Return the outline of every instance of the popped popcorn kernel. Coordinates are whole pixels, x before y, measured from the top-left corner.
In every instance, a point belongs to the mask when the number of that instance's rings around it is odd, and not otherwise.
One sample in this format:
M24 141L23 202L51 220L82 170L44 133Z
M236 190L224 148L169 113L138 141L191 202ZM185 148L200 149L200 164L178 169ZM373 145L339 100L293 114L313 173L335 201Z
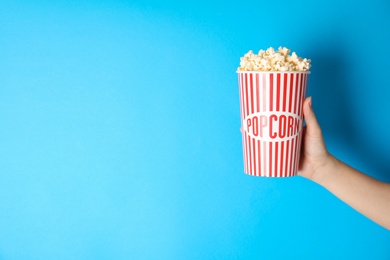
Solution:
M294 51L290 56L290 50L285 47L279 47L275 52L275 49L271 47L266 50L260 50L257 55L251 50L242 57L240 59L240 67L237 69L240 71L309 71L311 64L310 65L311 60L309 59L299 57Z

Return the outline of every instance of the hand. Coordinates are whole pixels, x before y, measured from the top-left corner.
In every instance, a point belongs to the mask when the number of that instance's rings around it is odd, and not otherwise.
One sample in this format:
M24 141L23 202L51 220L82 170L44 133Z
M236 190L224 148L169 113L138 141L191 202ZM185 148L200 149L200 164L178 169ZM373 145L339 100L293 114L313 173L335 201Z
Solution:
M298 171L298 175L302 176L309 179L316 181L316 178L319 178L318 173L320 169L326 166L330 161L332 156L328 152L325 145L321 129L317 121L316 117L312 108L312 99L313 98L309 97L305 99L303 106L303 111L304 117L306 124L303 129L303 139L300 162Z

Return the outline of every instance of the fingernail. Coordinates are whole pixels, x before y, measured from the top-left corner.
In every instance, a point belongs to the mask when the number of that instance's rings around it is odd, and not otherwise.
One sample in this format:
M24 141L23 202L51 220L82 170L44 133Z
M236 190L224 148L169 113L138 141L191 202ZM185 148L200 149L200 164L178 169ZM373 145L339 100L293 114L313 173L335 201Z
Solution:
M312 98L310 95L308 103L310 108L312 108Z

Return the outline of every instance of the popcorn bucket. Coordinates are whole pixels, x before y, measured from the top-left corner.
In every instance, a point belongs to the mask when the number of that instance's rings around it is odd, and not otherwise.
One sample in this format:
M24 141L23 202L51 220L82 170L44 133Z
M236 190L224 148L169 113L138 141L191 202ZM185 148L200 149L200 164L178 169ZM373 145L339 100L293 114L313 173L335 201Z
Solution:
M308 76L309 72L289 72L241 71L237 71L238 75L241 112L242 136L244 167L244 172L250 175L268 177L288 177L296 175L298 169L302 135L303 113L302 108L306 92Z

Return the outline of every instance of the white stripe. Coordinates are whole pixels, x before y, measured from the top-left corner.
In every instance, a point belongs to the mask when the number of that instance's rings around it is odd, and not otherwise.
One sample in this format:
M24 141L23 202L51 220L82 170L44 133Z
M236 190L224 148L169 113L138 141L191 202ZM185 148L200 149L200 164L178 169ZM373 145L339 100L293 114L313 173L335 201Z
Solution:
M258 82L257 77L257 76L255 73L253 76L253 91L254 95L253 93L254 101L254 111L252 112L256 113L257 111L258 98L257 87Z
M290 92L291 76L291 74L288 75L287 84L286 100L286 111L288 111L290 100L289 102Z
M284 104L283 100L284 100L285 93L284 92L284 74L281 74L280 77L281 78L280 83L280 108L279 106L280 111L283 111Z
M252 113L251 108L252 101L251 100L251 91L250 78L252 74L250 73L246 74L248 75L247 78L248 94L248 101L247 99L248 105L248 114L251 114Z
M300 98L298 104L299 109L298 113L300 118L302 119L302 103L304 96L304 92L303 94L304 88L304 73L300 74L300 83L299 87L300 91ZM300 133L297 137L297 145L296 165L294 171L294 175L296 175L298 170L299 164L300 154L301 142L302 136L301 129L299 129L300 131Z
M250 81L250 77L251 73L249 72L248 71L246 78L247 93L248 93L247 99L246 101L248 105L247 107L248 107L247 115L251 114L251 93L250 89L251 89ZM252 141L251 143L251 139L248 134L246 140L247 141L248 155L247 162L248 160L248 173L251 175L253 175L253 168L251 160L252 153L251 152L251 147ZM253 126L253 123L252 124Z
M285 104L284 102L285 92L284 94L285 85L284 74L281 74L280 77L280 102L279 107L280 111L281 111L285 112L283 108ZM283 177L284 175L283 173L284 169L284 161L285 163L284 150L282 153L282 145L283 141L279 143L279 158L278 167L281 168L277 171L279 171L279 177ZM285 146L284 149L285 151ZM283 159L282 157L283 155Z
M263 158L264 162L264 174L265 176L269 176L268 174L269 170L268 165L268 159L269 155L268 142L263 142L264 156ZM265 143L265 147L264 145Z
M281 142L278 142L278 152L276 156L277 156L277 163L276 161L277 169L276 176L281 177L281 173L280 164L281 160L280 156L281 152Z
M243 132L243 137L244 155L244 165L245 173L248 173L248 153L246 139L246 133ZM242 102L243 100L242 104L244 116L243 121L246 115L246 107L245 84L245 73L243 73L242 76ZM245 124L244 120L243 122L243 126ZM244 129L241 130L244 131Z
M254 149L255 153L254 158L254 164L256 165L256 169L254 173L257 176L259 176L259 168L258 153L258 149L257 140L255 140L254 145Z
M272 176L273 171L272 164L270 164L270 160L274 159L273 158L273 152L274 152L272 148L269 147L273 144L271 142L267 142L267 145L266 146L268 151L267 154L267 158L268 156L267 161L268 170L267 172L268 176L272 177L273 175ZM271 152L272 149L272 154Z
M260 111L264 112L266 111L266 107L263 106L266 104L267 94L266 87L267 89L267 78L268 78L266 74L261 74L259 78L261 84L260 85L261 100L261 104ZM260 141L261 157L261 176L267 176L266 159L267 150L265 149L264 148L264 141Z
M303 92L302 105L303 107L303 101L304 101L306 97L307 83L308 78L308 74L304 74L304 79L305 79L303 87ZM302 106L301 114L301 118L303 118L303 108Z
M265 75L266 79L266 85L264 89L265 99L266 106L265 107L266 111L269 111L270 101L270 74L267 74ZM266 168L265 175L268 177L270 177L270 172L269 161L270 155L269 144L270 143L265 141L263 144L263 148L265 145L265 164Z
M299 106L300 100L301 88L302 74L300 73L296 75L300 77L299 78L298 85L296 86L298 94L297 94L296 107L296 112L298 115L299 111Z
M257 110L257 94L258 96L257 89L257 75L255 74L253 74L253 101L254 109L253 113L255 113ZM254 171L254 175L257 176L258 176L258 167L257 150L257 140L255 140L255 144L253 146L253 142L252 140L253 150L254 152L252 156L253 156L253 165L257 166L256 167L256 171Z
M277 91L277 74L275 73L273 73L273 104L272 111L276 111Z
M269 91L270 85L270 74L266 74L265 76L264 74L265 80L265 84L266 84L264 88L264 93L266 106L265 107L265 111L269 111L269 93L270 89Z
M289 168L289 152L291 148L290 147L290 142L292 141L286 141L284 145L284 161L283 166L284 176L288 176ZM290 100L289 102L290 93L291 75L292 74L288 74L286 85L286 94L285 92L286 98L286 111L288 111ZM287 148L287 142L289 146Z
M296 79L294 87L296 92L295 96L297 97L295 98L294 99L294 103L295 113L298 113L299 94L300 92L299 87L301 79L300 78L300 74L296 74L296 76L298 79L298 83L296 83L297 81ZM297 148L297 138L296 136L293 140L294 144L294 150L292 150L293 155L292 160L291 175L294 174L296 165L296 158L297 152L296 154Z
M239 85L240 101L241 119L241 125L242 133L241 131L242 139L242 147L244 172L246 173L246 169L245 152L245 145L244 138L245 134L243 128L243 121L245 117L244 112L244 101L242 87L243 87L243 83L242 78L243 80L243 74L241 73L238 75L239 79Z
M292 170L294 166L294 147L295 149L294 143L295 139L292 139L290 143L289 162L289 175L291 175ZM295 74L294 77L292 87L293 91L292 92L291 112L294 113L294 109L296 104L295 100L296 92L296 85L298 74Z
M292 92L291 95L292 93L291 106L291 113L294 113L295 100L296 84L296 80L297 74L295 74L293 80L292 88Z
M285 171L286 171L285 174L287 176L289 172L289 166L290 168L289 163L290 159L289 158L289 153L291 149L290 142L291 144L291 141L286 141L285 144ZM288 146L289 144L288 150L287 147L287 143L289 143ZM286 167L287 165L287 169Z
M246 78L247 73L244 73L243 76L243 99L244 117L246 117L247 113L247 108L246 91ZM249 174L248 161L248 150L247 139L247 135L248 134L244 133L244 137L245 153L245 173ZM246 122L243 122L243 124L246 124Z

